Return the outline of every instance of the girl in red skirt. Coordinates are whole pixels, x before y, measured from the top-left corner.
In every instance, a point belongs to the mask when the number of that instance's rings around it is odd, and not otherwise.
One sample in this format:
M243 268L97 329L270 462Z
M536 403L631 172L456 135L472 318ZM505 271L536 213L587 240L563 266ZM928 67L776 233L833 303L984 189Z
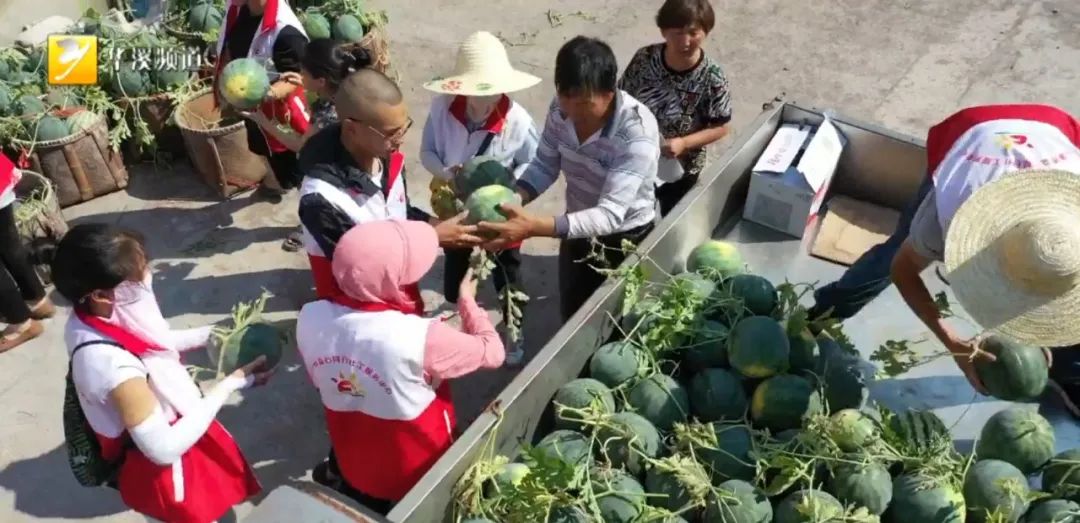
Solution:
M51 267L56 290L75 305L66 327L65 339L71 358L71 373L81 408L101 448L102 458L120 464L116 485L126 506L148 517L172 523L211 523L226 514L234 505L259 492L260 486L232 436L214 418L232 392L264 382L269 376L262 358L221 380L203 396L181 361L180 353L207 345L211 327L173 330L163 318L152 289L147 255L138 234L103 224L86 224L73 227L60 243Z

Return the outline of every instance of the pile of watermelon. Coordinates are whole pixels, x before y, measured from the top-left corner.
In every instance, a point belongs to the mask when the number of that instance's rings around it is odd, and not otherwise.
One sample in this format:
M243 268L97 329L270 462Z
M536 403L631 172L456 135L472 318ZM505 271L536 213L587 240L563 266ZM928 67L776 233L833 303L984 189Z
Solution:
M360 43L372 28L385 24L387 20L385 12L381 11L368 10L362 1L354 0L327 0L305 9L298 14L306 34L310 40L330 38L342 43Z
M944 422L931 411L894 411L869 405L866 366L837 323L810 323L794 284L776 284L747 270L734 244L710 240L690 253L686 271L661 284L642 284L640 294L628 295L619 338L597 348L583 376L562 386L552 399L552 431L514 457L489 455L477 462L459 482L455 507L462 520L470 523L520 521L629 523L641 521L747 523L887 522L891 523L1002 522L1051 523L1080 521L1080 448L1054 456L1054 434L1048 422L1028 406L1015 406L990 418L971 456L958 451ZM998 353L999 364L979 370L1000 394L1028 398L1045 372L1045 360L1031 358L1030 348L995 336L985 347ZM1027 479L1041 474L1042 492L1031 490Z
M101 115L85 109L80 95L70 88L52 88L44 95L25 94L17 95L17 91L0 82L0 117L13 118L20 122L21 131L10 138L32 142L44 142L62 139L70 135L82 132L101 122Z

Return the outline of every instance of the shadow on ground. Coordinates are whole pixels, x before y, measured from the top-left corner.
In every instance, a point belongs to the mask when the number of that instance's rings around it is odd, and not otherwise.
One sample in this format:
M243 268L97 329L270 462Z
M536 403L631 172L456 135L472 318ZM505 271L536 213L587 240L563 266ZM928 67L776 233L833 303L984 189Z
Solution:
M306 302L314 299L313 283L308 269L283 268L227 275L210 275L193 278L189 277L197 267L196 262L159 262L154 265L154 289L165 318L190 313L207 315L228 314L236 303L257 299L264 289L274 294L267 302L263 313L296 312Z
M892 410L936 409L998 400L975 393L970 384L962 375L955 376L933 376L876 380L870 385L871 395L877 402Z

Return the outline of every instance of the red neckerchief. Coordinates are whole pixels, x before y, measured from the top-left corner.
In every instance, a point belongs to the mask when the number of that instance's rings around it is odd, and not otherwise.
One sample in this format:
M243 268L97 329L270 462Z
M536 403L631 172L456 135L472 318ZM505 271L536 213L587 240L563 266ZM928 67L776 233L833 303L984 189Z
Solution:
M412 306L401 304L391 304L380 302L365 302L348 296L343 293L339 292L330 297L330 301L352 309L364 312L372 312L397 311L407 314L419 316L423 316L423 304L418 285L413 284L405 287L404 290L409 295Z
M506 94L502 96L480 130L497 134L501 132L505 123L507 115L511 106L511 100ZM458 95L452 100L449 107L449 111L452 116L464 126L468 126L468 119L466 115L467 101L466 97Z
M108 322L97 316L91 315L77 309L75 313L79 320L83 323L115 341L128 351L141 358L152 351L157 351L164 350L159 346L151 343L125 329L117 325Z

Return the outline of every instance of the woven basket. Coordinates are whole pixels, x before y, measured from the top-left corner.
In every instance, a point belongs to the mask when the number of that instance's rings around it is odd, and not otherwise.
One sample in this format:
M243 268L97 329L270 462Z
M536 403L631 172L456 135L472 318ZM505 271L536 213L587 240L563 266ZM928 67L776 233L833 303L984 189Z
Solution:
M50 264L57 245L68 229L68 225L62 213L54 184L41 174L30 170L22 170L22 177L15 187L17 228L24 245L28 248L31 262L39 278L47 285L51 283ZM28 204L21 203L32 199L41 201L45 204L36 210L29 216L24 218L20 216L20 206Z
M34 143L18 140L11 141L19 151L20 165L42 174L54 184L59 205L65 207L90 200L126 188L129 178L121 154L110 148L107 121L104 116L100 115L99 121L95 125L61 139Z
M222 118L220 109L214 107L213 95L209 89L204 89L176 107L175 121L181 132L186 150L189 158L205 183L214 188L222 197L229 197L237 193L254 187L260 183L270 171L269 166L265 159L249 150L246 128L242 120L222 127L218 126Z
M136 100L125 98L118 100L117 104L124 109L129 127L134 135L123 142L122 147L125 158L130 162L136 162L147 158L147 149L135 134L136 126L136 114L131 105L138 104L138 117L147 124L148 131L155 137L155 147L157 151L179 156L185 150L183 137L178 127L169 123L174 111L173 99L164 93Z
M384 26L376 26L369 30L358 44L361 47L366 48L371 55L372 61L371 68L388 75L391 68L391 64L388 38Z

